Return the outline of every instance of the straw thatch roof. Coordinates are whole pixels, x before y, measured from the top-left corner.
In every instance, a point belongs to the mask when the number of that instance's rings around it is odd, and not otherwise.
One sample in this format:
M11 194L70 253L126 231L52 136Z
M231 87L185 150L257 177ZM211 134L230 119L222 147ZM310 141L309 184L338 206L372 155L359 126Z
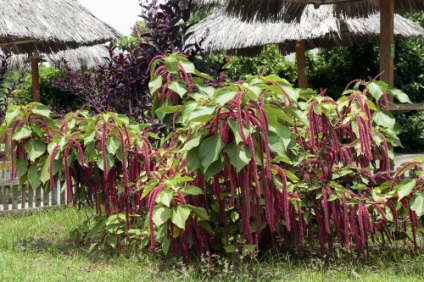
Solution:
M14 41L14 53L52 53L67 49L103 43L111 40L119 36L119 33L110 26L96 18L83 6L77 0L0 0L0 47L5 46L11 41Z
M227 13L240 17L244 20L257 20L266 21L270 20L279 21L291 21L300 18L307 4L312 4L316 7L327 4L334 4L333 14L337 16L344 15L351 17L364 17L377 12L380 8L380 0L221 0L220 3L225 9ZM395 12L399 14L403 14L411 12L424 10L424 0L395 0Z
M71 49L54 53L44 53L38 54L40 61L49 63L50 65L54 65L59 62L63 59L67 62L67 65L73 69L92 69L101 64L106 63L109 56L109 52L105 44L98 44L100 45L88 46L83 46L75 49ZM19 54L13 55L10 59L12 68L23 70L29 68L29 63L30 57L26 54ZM0 49L0 55L3 53Z
M305 9L299 22L290 23L269 21L265 22L256 21L250 22L245 22L236 17L229 16L222 12L217 11L189 29L189 36L186 41L186 45L197 43L204 49L209 52L227 51L234 53L252 55L258 53L266 44L279 44L284 53L294 52L296 42L304 41L307 49L341 46L349 46L374 42L378 42L380 30L380 17L378 12L366 18L337 18L333 13L334 5L324 5L316 9L311 4ZM395 14L395 38L400 39L420 36L424 38L424 29L411 21Z

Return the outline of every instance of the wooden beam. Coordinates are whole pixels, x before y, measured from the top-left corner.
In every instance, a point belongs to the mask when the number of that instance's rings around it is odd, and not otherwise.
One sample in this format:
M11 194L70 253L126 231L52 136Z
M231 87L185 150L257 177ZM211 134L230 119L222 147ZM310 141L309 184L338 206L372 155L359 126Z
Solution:
M307 88L308 86L308 80L306 72L306 51L304 42L300 41L296 43L296 60L297 64L298 82L298 87L301 88Z
M36 102L40 102L40 94L39 77L39 73L38 58L33 58L31 59L32 79L32 89L33 101Z
M394 83L394 58L395 54L394 39L394 11L395 5L394 0L380 0L380 40L380 72L384 72L379 79L386 82L389 86L393 87Z

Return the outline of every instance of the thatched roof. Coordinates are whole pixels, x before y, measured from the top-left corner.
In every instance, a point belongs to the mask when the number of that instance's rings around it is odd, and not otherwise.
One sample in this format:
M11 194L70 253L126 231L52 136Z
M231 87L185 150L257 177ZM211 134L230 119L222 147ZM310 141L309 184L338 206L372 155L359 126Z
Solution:
M106 58L110 57L109 56L109 52L105 44L98 44L100 45L88 46L83 46L75 49L71 49L48 54L44 53L38 54L40 61L49 63L50 65L54 65L59 62L63 59L67 61L68 66L74 69L92 69L99 65L107 62ZM14 55L10 58L11 62L11 67L17 69L23 70L29 68L29 58L28 54L17 54L19 55ZM0 49L0 55L3 53Z
M108 25L95 17L83 6L77 0L0 0L0 47L7 45L14 37L14 53L50 53L68 49L83 46L95 45L109 41L119 36L118 32Z
M222 12L217 11L189 29L191 35L187 38L186 45L192 44L196 42L204 49L209 52L228 51L235 53L251 55L257 53L267 44L279 44L283 52L289 53L294 51L296 42L304 40L307 48L311 49L319 47L324 48L338 46L349 46L374 42L378 42L380 30L380 17L378 12L366 18L336 18L333 14L334 5L324 5L316 9L310 4L305 10L299 22L290 23L269 21L265 22L256 21L252 22L245 22L236 17L229 16ZM400 39L419 36L424 37L424 29L411 21L395 14L395 38Z
M307 4L314 4L315 7L328 4L334 4L333 14L337 16L344 15L351 17L364 17L377 12L380 8L380 0L220 0L220 4L224 7L227 13L240 17L244 20L257 20L266 21L270 20L279 21L283 20L286 21L298 20ZM424 0L395 0L395 12L399 14L403 14L411 12L424 10ZM196 0L201 2L203 0Z

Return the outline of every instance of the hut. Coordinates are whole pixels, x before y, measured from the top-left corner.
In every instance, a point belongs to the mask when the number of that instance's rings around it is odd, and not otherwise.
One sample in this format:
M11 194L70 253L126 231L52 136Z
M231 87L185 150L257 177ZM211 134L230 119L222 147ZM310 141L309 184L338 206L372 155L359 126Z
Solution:
M72 0L0 0L0 49L8 48L9 44L13 43L13 54L27 54L31 62L33 77L33 101L40 101L40 96L38 82L38 61L41 54L52 54L65 50L78 48L82 46L91 46L101 44L119 37L119 33L110 26L96 18L83 6L78 1ZM89 52L83 52L75 52L73 56L84 53L86 56Z
M337 17L334 12L334 5L324 5L317 8L310 5L304 9L303 14L299 21L290 23L270 21L263 22L259 21L246 22L237 17L230 16L223 12L217 11L192 27L189 31L190 36L187 40L188 44L196 42L200 43L202 48L209 52L226 51L230 53L251 55L260 52L263 46L276 43L285 54L297 51L299 87L307 87L307 80L304 69L305 62L304 49L325 48L337 46L351 46L379 41L380 21L380 16L378 12L363 18ZM404 18L399 15L395 15L394 33L397 39L404 39L412 37L424 37L424 29L409 20Z
M333 13L338 17L344 16L355 17L363 17L380 10L380 69L383 73L381 79L385 81L392 86L394 82L394 70L393 72L394 56L393 48L394 40L394 16L395 12L402 14L411 12L424 10L424 0L219 0L219 5L225 8L226 12L238 16L245 20L254 20L265 21L269 20L280 21L288 21L299 20L307 6L310 4L317 8L323 5L334 5ZM201 3L207 0L192 0ZM300 45L300 50L304 47Z

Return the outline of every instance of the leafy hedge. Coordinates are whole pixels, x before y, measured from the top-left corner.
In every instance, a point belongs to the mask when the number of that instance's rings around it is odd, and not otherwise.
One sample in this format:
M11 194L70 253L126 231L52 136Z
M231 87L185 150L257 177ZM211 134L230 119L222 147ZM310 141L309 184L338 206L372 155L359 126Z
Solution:
M237 257L242 253L252 255L274 248L290 248L308 244L313 249L317 244L323 253L332 252L336 242L347 249L352 248L364 256L371 241L391 242L411 234L415 247L419 219L424 213L424 196L421 161L405 164L395 172L391 171L392 146L399 142L394 129L395 121L388 109L387 92L404 102L406 95L378 81L359 81L337 101L321 93L293 88L287 81L277 76L252 76L244 80L218 87L208 86L211 77L196 70L185 56L174 54L168 57L159 56L152 60L149 87L153 97L153 115L166 124L170 134L161 139L149 130L149 125L136 123L122 115L110 112L91 114L85 110L69 113L60 125L49 118L50 110L41 104L33 103L26 106L10 106L5 127L12 127L16 161L13 165L14 172L21 182L28 181L33 188L40 185L50 189L60 170L65 171L66 191L77 203L94 201L98 216L82 225L79 230L84 240L95 240L97 246L120 249L130 246L140 246L182 256L189 261L192 252L197 255L227 252ZM403 180L399 178L409 169L417 170L414 178Z

